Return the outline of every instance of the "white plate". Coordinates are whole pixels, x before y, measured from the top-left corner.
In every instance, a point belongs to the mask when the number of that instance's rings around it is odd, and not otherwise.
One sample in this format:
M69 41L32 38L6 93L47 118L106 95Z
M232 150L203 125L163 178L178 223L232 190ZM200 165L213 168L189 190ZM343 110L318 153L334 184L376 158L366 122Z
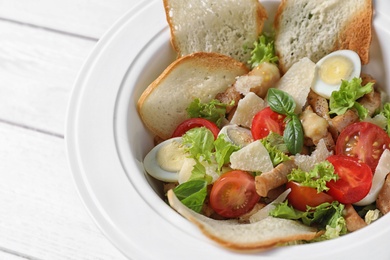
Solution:
M281 248L262 253L250 254L235 253L221 248L202 235L199 230L164 203L158 195L159 186L149 180L142 167L142 159L154 144L142 124L136 110L136 103L142 92L150 82L156 78L175 57L169 42L169 33L161 0L142 2L123 17L105 34L87 60L76 81L69 106L66 133L67 151L73 176L81 197L93 218L104 233L125 255L132 259L256 259L264 257L271 259L284 259L293 255L300 259L323 259L349 257L356 254L361 258L375 255L376 259L390 259L390 251L387 247L390 236L390 216L386 216L368 227L349 235L333 240L319 243ZM390 87L388 78L390 55L390 48L384 49L390 41L390 33L386 27L390 22L384 11L376 12L371 65L365 68L384 86ZM269 10L275 10L277 2L262 1ZM374 3L382 10L389 7L384 1Z

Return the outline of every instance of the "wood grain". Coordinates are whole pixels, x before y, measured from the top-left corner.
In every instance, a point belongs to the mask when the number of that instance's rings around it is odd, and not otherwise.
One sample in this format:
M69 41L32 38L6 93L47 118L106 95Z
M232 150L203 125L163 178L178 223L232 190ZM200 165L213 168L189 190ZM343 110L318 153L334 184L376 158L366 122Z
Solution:
M74 81L84 61L97 42L79 38L8 22L0 21L0 30L4 37L0 37L0 119L57 134L63 135L65 123L66 111Z
M124 260L125 258L100 231L86 211L79 197L71 176L65 152L64 130L66 118L66 112L73 84L82 65L97 41L115 21L138 1L132 0L65 0L0 0L0 170L1 174L0 191L0 259L10 260L77 259L113 259Z
M108 241L95 225L82 204L70 174L66 158L63 139L28 130L22 128L0 123L0 157L2 161L0 168L2 179L0 183L0 246L10 252L16 252L38 259L125 259L123 255Z
M139 1L111 0L53 0L0 0L0 18L50 29L57 30L63 32L79 35L83 37L100 38L102 34L106 32L118 18L135 5L133 4Z

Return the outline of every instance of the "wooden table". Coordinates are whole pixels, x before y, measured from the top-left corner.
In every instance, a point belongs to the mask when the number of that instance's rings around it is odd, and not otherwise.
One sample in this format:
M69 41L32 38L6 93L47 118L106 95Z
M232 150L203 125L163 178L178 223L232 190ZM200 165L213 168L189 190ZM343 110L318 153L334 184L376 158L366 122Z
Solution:
M0 183L0 259L24 260L29 259L121 259L126 259L101 232L88 214L77 192L68 164L65 148L64 133L67 107L74 81L83 63L99 39L118 18L140 1L132 0L0 0Z

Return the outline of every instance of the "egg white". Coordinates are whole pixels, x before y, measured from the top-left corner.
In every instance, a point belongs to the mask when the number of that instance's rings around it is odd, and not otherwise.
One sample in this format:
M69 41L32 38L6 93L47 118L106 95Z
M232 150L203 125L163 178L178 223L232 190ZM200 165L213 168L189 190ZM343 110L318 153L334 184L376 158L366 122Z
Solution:
M253 141L253 138L250 130L236 125L234 124L230 124L232 125L227 125L223 127L220 131L218 135L224 134L226 137L227 141L239 146L242 147L247 145Z
M331 84L324 82L319 75L319 71L324 62L330 58L337 56L341 56L351 61L353 66L350 74L348 78L342 79L348 81L355 77L360 77L361 69L361 62L360 58L357 53L351 50L340 50L331 53L325 56L320 60L316 64L316 73L313 85L312 86L312 90L319 95L327 99L329 99L333 91L338 91L340 87L341 83Z
M143 163L145 169L147 173L158 180L164 181L167 182L177 182L179 177L179 173L175 171L176 172L173 172L167 171L160 167L160 166L157 159L157 154L158 152L161 148L169 143L174 141L181 142L182 138L180 137L176 137L178 138L172 138L165 141L159 144L152 149L145 157Z

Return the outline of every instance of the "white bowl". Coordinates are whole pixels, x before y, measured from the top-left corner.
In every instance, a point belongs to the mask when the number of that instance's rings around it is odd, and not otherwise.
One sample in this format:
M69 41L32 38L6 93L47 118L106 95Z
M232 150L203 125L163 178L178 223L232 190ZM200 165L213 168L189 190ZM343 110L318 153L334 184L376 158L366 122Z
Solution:
M285 247L257 254L243 254L223 249L207 238L192 224L183 218L168 206L163 200L161 184L151 179L144 171L142 163L143 158L153 145L153 139L143 125L136 110L136 103L143 90L158 76L175 57L169 42L170 37L161 0L142 2L123 17L104 35L88 58L76 81L69 106L66 133L67 151L73 176L81 197L95 222L118 249L131 259L256 259L263 257L271 259L283 259L293 256L298 259L323 259L349 257L369 258L374 255L376 259L390 259L390 250L386 247L390 237L390 216L386 216L363 229L337 239L313 244ZM376 0L375 5L374 31L370 64L362 69L373 75L384 89L390 94L389 72L390 60L390 31L386 26L390 23L388 2ZM279 1L261 1L272 16Z

